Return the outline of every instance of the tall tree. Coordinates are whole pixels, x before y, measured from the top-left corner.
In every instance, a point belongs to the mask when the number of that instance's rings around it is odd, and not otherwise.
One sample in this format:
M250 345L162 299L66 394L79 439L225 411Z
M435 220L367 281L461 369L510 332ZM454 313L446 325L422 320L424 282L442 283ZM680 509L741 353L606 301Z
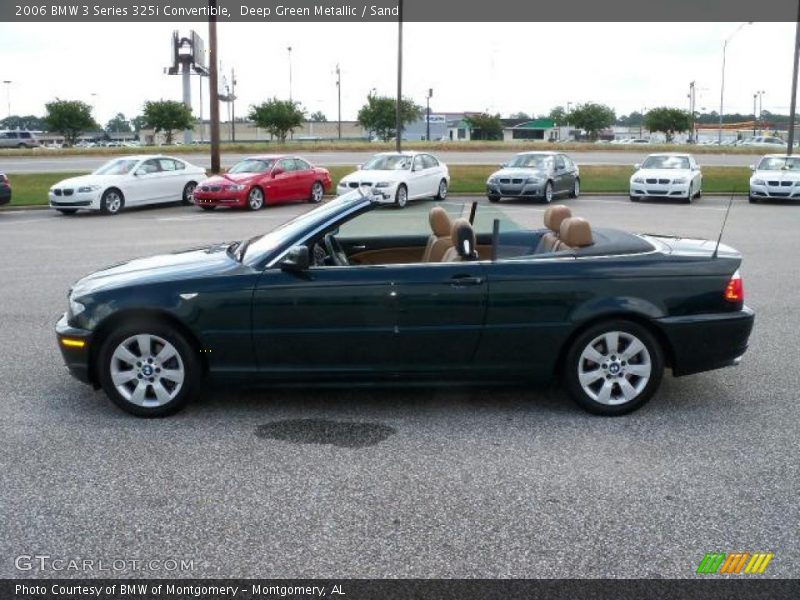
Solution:
M644 118L643 124L648 130L653 131L661 132L665 134L667 142L671 142L675 133L689 130L691 126L691 121L690 114L686 111L680 109L667 107L660 107L648 111Z
M301 126L305 117L305 111L300 108L300 103L290 100L280 100L274 98L259 105L251 106L249 117L259 127L265 129L272 135L278 138L281 143L285 142L287 136L297 128Z
M569 122L576 127L585 130L591 139L596 139L598 132L609 127L615 122L616 118L615 111L606 105L589 102L584 104L580 104L572 110L569 116Z
M123 113L118 113L111 119L110 119L106 125L105 129L107 133L130 133L132 130L130 122Z
M526 113L521 111L511 114L509 118L514 119L527 119L525 120L532 118Z
M189 129L193 126L194 122L191 109L187 107L181 102L163 99L158 101L146 101L143 110L143 115L145 123L157 133L164 132L166 143L171 144L174 131Z
M316 111L309 116L310 121L315 122L321 123L323 122L327 122L328 120L325 114L321 111Z
M134 132L138 134L140 130L147 126L146 120L144 115L139 115L129 120Z
M44 120L46 127L49 131L57 132L64 136L65 142L69 145L73 145L79 136L85 131L99 128L91 114L91 108L86 102L62 100L57 99L45 105L46 113Z
M33 131L43 131L46 127L43 119L34 115L28 115L22 116L16 115L12 115L0 120L0 128L5 129L19 129Z
M464 120L468 123L471 130L470 138L476 140L501 140L503 127L501 119L499 114L493 115L486 113L468 115Z
M548 118L554 121L558 125L564 124L568 122L568 116L566 111L563 106L559 105L549 111Z
M373 132L381 140L388 141L397 135L396 128L396 111L397 103L395 98L372 95L367 96L367 103L363 105L358 114L358 121L366 129ZM403 98L400 105L401 131L405 125L420 118L422 114L422 108L409 99Z

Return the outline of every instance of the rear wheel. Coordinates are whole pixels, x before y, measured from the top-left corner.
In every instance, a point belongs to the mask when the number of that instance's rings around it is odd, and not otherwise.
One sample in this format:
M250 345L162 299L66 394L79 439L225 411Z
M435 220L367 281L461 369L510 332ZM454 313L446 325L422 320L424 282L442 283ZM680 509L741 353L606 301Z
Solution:
M448 188L447 181L443 178L440 182L435 200L441 201L446 199L448 192Z
M564 368L564 383L571 396L584 409L597 415L612 416L625 414L636 410L648 401L659 387L663 373L663 354L658 342L648 329L634 322L623 320L610 320L590 327L573 342L567 353Z
M553 186L552 182L548 181L545 186L543 196L544 202L548 204L552 202L553 196Z
M105 191L100 202L100 209L103 214L114 215L118 214L124 206L124 199L122 193L118 190L114 188Z
M407 205L408 199L408 194L406 186L402 183L398 188L396 194L395 203L398 208L403 208Z
M196 354L189 343L182 335L165 324L151 322L125 324L106 339L100 349L97 367L100 382L105 392L115 404L130 414L142 417L162 417L175 413L185 405L193 392L201 373L200 363Z
M578 198L580 194L580 181L577 177L574 181L573 188L570 193L570 198Z
M196 182L190 182L185 185L183 190L182 197L182 204L189 205L194 203L193 194L197 184Z
M264 194L260 187L253 187L248 194L247 206L250 210L255 211L260 210L264 205Z
M320 203L324 196L324 187L321 182L317 181L312 185L309 201L312 203Z

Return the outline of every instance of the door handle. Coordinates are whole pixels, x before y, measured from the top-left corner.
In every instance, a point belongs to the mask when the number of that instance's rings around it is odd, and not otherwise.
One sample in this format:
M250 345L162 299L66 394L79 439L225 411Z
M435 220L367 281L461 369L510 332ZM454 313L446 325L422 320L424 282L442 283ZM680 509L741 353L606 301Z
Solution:
M357 251L366 250L367 246L365 245L353 245L355 246L351 246L350 249L352 251Z
M449 282L450 285L455 287L468 286L480 285L484 283L484 278L482 277L463 275L456 275L451 278Z

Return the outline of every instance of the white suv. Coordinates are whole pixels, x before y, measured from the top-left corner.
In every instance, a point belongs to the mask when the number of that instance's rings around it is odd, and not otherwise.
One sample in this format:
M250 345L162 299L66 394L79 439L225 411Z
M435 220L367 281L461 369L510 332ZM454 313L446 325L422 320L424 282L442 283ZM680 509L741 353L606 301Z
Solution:
M0 130L0 148L32 148L37 147L40 145L34 134L30 131L16 130Z

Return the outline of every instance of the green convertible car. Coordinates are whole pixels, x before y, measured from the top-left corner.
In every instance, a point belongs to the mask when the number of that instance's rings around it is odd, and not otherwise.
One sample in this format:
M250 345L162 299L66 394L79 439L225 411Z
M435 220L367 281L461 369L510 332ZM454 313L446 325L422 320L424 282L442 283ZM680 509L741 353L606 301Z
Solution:
M592 226L562 206L549 206L542 228L522 229L473 208L469 219L447 212L442 204L420 214L420 227L411 227L408 212L383 209L381 197L358 188L259 237L131 261L93 273L76 282L69 293L69 308L56 326L58 344L72 375L103 390L119 407L138 416L165 416L183 407L205 378L246 383L311 382L330 383L418 381L544 381L558 375L571 396L585 409L604 416L627 413L643 405L657 390L666 367L679 376L736 364L746 349L755 314L744 306L739 254L729 247L704 240L637 234Z

